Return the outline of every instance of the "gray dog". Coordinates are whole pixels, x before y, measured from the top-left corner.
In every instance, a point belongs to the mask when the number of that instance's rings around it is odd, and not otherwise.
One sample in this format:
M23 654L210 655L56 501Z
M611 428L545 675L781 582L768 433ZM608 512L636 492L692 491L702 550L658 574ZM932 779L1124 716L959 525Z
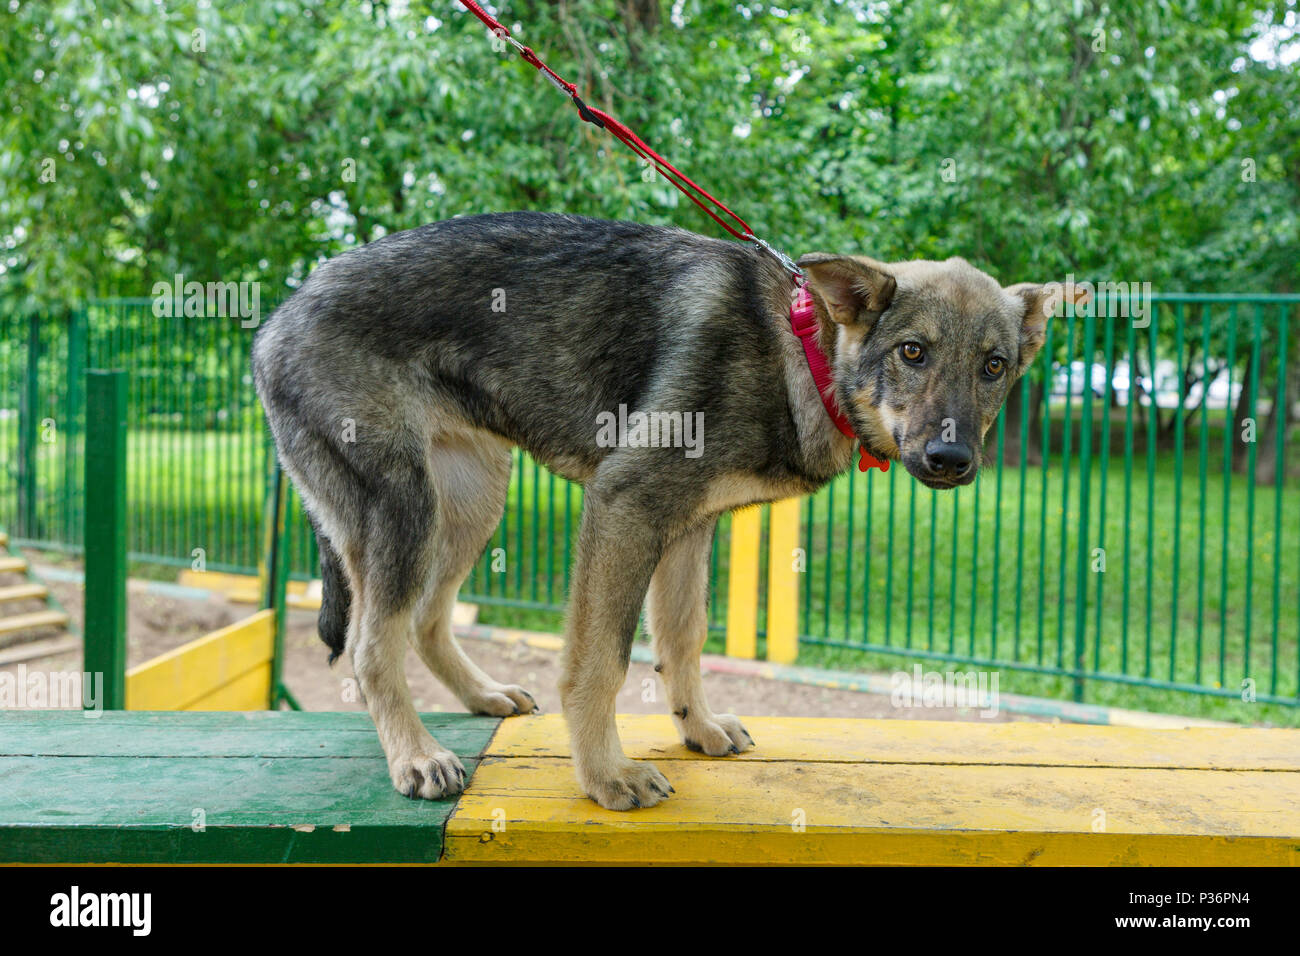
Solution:
M703 693L698 661L706 633L707 564L716 519L730 509L812 492L851 466L854 442L832 424L789 320L792 277L760 249L674 229L537 212L464 217L394 234L325 262L263 325L252 352L256 383L285 469L297 486L317 534L324 586L319 632L336 657L347 648L399 792L432 800L463 790L463 765L421 726L402 671L406 641L470 711L505 716L536 710L527 690L496 682L466 657L451 634L451 613L458 589L502 517L514 445L586 490L572 581L561 695L579 784L588 796L611 810L655 805L673 790L653 764L626 758L616 731L614 706L643 604L676 725L686 746L716 757L746 751L754 742L736 717L712 712ZM1054 284L1004 287L961 259L883 263L861 256L813 254L802 257L837 401L861 444L879 457L901 461L916 479L935 489L970 483L980 465L983 439L1014 381L1026 370L1043 342L1047 318L1067 294Z

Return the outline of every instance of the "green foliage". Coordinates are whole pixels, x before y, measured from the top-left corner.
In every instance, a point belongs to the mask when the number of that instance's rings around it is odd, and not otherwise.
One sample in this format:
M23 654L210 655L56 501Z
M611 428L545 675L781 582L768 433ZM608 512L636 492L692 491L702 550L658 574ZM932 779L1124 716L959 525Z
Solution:
M1294 291L1300 257L1300 89L1293 66L1296 0L962 2L723 3L689 0L654 7L622 0L518 1L497 8L502 20L596 103L617 115L786 251L860 250L882 258L963 255L1008 281L1078 277L1151 282L1159 289ZM178 272L198 281L260 279L267 299L277 298L325 256L392 231L455 215L520 208L562 210L718 231L662 179L646 181L635 158L607 134L578 122L571 105L514 54L494 52L484 27L456 3L158 0L6 0L0 24L0 306L43 309L100 294L143 295Z

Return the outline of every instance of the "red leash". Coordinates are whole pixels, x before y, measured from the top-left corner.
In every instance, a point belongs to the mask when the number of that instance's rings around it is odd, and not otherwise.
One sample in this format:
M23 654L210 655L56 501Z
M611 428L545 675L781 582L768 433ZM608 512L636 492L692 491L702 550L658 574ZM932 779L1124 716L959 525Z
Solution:
M755 243L777 259L792 276L798 289L797 296L790 309L791 328L802 343L818 392L827 411L839 431L850 438L857 438L846 417L839 408L831 388L831 376L826 358L815 341L817 325L811 297L804 284L803 274L789 257L755 235L747 223L733 211L693 181L642 140L629 128L602 110L588 106L579 96L576 85L568 82L555 72L530 48L517 41L501 23L484 10L476 0L459 1L494 34L513 45L524 60L536 68L558 89L572 99L582 120L607 130L653 167L707 215L735 238ZM890 463L874 457L859 440L860 459L859 468L864 472L873 466L887 472Z
M578 94L576 85L568 82L547 66L533 50L514 39L507 28L489 14L474 0L459 1L495 34L513 45L524 60L540 71L562 92L571 97L582 120L605 129L651 165L734 238L757 243L782 260L783 266L795 276L802 276L793 261L777 252L753 234L749 225L732 210L693 181L637 136L631 129L601 110L586 105Z

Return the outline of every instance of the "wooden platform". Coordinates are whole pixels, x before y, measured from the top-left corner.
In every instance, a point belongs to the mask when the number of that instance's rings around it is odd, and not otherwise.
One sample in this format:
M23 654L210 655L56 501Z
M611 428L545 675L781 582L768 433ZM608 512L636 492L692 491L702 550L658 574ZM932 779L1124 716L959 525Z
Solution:
M392 788L373 727L365 713L221 712L105 712L93 719L76 712L18 712L0 715L0 862L435 862L441 857L443 830L454 803L407 800ZM429 715L425 725L473 771L500 719Z
M1203 728L1174 731L1069 725L751 718L745 721L759 748L738 758L710 759L681 747L667 717L619 718L628 753L655 761L678 792L659 807L628 813L606 812L577 793L563 722L557 715L500 720L459 715L425 715L428 729L461 756L472 775L468 791L454 801L410 801L393 792L369 717L359 713L113 712L91 719L74 712L7 712L0 722L0 862L291 862L745 864L1067 864L1300 865L1300 731Z

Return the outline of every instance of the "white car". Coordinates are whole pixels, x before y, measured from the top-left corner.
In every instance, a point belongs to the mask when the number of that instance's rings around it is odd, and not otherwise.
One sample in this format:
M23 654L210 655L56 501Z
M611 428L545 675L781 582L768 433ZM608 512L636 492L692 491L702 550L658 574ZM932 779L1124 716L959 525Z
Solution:
M1094 397L1104 399L1106 395L1106 368L1104 364L1094 363L1089 366L1081 360L1075 360L1067 366L1054 365L1052 396L1057 397L1082 397L1085 380L1089 381ZM1117 403L1122 404L1126 403L1130 384L1128 362L1120 361L1115 364L1111 381L1111 389Z

